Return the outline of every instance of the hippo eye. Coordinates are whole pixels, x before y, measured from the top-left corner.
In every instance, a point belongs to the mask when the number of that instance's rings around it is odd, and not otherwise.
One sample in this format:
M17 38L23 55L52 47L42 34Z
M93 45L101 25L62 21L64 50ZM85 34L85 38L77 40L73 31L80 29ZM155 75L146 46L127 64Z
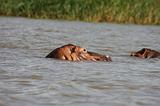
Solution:
M87 50L85 49L82 51L87 52Z

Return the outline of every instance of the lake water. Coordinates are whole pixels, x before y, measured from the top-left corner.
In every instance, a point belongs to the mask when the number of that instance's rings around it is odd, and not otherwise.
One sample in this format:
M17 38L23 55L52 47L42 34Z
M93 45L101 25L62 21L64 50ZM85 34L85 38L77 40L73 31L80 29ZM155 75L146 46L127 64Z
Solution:
M73 21L40 20L36 19L31 19L11 17L0 17L0 106L159 106L160 102L160 59L141 59L133 57L129 57L130 52L139 50L145 47L154 49L160 51L160 26L151 26L129 25L110 24L102 23L89 23ZM111 56L113 61L114 62L74 62L43 58L54 49L69 43L75 44L86 48L91 51Z

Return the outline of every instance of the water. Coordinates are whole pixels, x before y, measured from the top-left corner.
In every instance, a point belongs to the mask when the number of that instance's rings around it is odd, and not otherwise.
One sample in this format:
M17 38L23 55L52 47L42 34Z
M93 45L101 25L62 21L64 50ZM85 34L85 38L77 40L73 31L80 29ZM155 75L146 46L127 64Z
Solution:
M71 22L65 21L41 20L9 17L0 17L0 106L159 106L160 102L160 59L147 59L145 60L132 57L128 57L130 52L139 50L144 47L151 48L160 51L160 27L158 26L123 25L114 24L98 23ZM112 56L113 62L71 62L44 58L48 53L57 47L59 47L68 43L72 43L87 48L88 50Z

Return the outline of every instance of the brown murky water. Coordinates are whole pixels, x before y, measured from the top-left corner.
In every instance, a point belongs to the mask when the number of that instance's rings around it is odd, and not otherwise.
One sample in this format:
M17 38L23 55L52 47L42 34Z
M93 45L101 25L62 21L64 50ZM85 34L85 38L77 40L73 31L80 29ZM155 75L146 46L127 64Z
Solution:
M110 24L100 23L98 24L94 23L72 22L64 21L42 20L8 17L0 17L0 106L158 106L160 103L160 59L148 59L144 60L128 56L131 51L138 50L144 47L148 47L160 51L160 26L149 26L127 25ZM68 43L76 44L87 48L88 50L112 56L113 62L70 62L44 58L51 50Z

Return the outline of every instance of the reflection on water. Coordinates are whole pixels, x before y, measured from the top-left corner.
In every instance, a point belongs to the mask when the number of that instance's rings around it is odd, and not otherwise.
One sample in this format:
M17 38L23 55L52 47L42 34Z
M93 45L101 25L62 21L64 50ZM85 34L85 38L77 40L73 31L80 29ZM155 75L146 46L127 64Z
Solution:
M107 106L158 106L160 102L160 59L147 59L145 60L127 56L133 50L138 50L144 47L152 48L156 50L160 50L160 26L147 26L125 25L108 24L102 23L98 24L94 23L72 22L47 20L39 20L20 18L1 17L0 20L0 90L0 106L54 106L52 105L61 106ZM102 54L111 55L113 62L71 62L44 58L49 52L55 48L68 43L71 43L79 45L88 49Z

